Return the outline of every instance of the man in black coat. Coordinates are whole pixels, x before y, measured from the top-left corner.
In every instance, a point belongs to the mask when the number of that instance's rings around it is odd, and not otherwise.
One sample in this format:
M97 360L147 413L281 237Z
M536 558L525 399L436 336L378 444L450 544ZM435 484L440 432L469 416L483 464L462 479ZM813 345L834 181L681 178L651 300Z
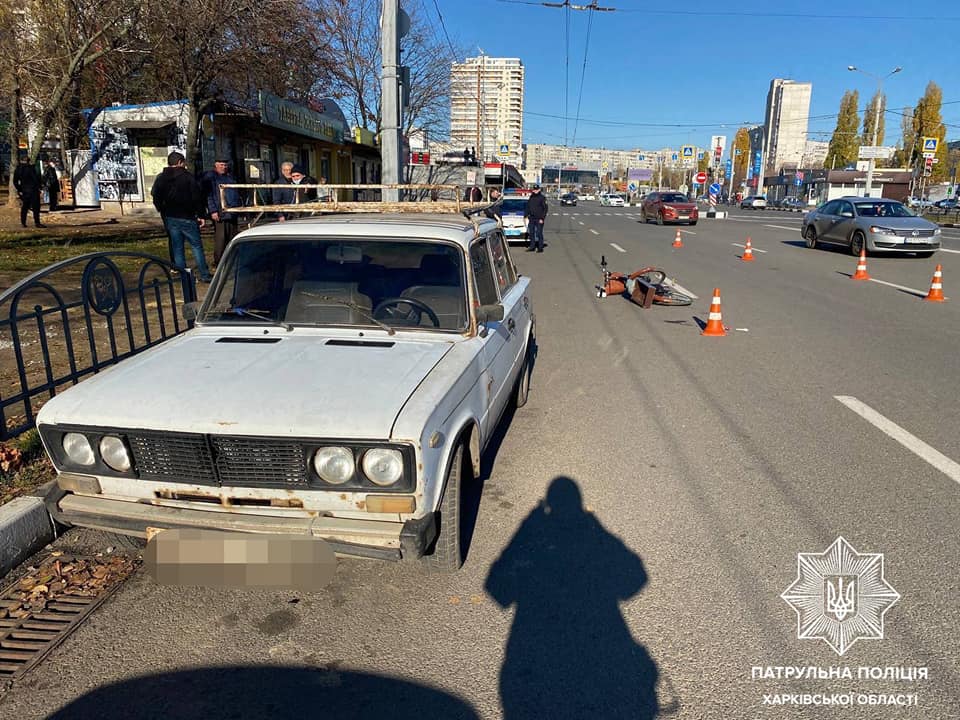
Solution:
M300 165L294 165L291 171L291 179L294 186L305 185L318 185L317 180L307 174L306 170ZM311 202L315 202L318 198L317 188L313 187L311 188L294 188L294 196L293 201L295 204Z
M548 210L548 206L545 198L542 193L539 185L534 185L533 190L528 199L525 213L528 223L528 235L529 239L528 252L543 252L544 244L543 229Z
M14 173L14 184L21 203L20 219L23 227L27 227L26 220L28 212L32 211L35 226L39 228L46 227L40 222L41 180L34 165L30 163L28 157L24 155L19 158L19 164Z
M47 189L49 198L49 210L52 212L58 210L61 187L59 176L56 169L56 164L54 160L49 160L43 172L42 178L43 184Z
M194 176L187 170L185 157L179 151L168 154L168 165L157 178L152 189L153 203L161 215L170 240L171 258L174 265L180 268L186 267L185 254L185 241L189 242L192 248L201 282L210 282L211 274L206 262L200 232L205 223L206 208L205 201L200 185Z

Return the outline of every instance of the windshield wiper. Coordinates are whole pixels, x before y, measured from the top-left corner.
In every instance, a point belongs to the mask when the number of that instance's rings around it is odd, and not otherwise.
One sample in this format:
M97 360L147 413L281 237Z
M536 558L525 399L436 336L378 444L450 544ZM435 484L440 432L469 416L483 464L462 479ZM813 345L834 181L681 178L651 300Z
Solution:
M249 317L268 322L273 325L284 328L288 332L294 329L293 325L279 320L275 320L267 316L254 311L249 310L239 306L232 306L221 312L232 313Z
M303 292L304 295L331 303L340 306L349 308L358 312L392 336L396 331L388 325L377 319L365 308L357 303L326 295L317 294L309 292Z

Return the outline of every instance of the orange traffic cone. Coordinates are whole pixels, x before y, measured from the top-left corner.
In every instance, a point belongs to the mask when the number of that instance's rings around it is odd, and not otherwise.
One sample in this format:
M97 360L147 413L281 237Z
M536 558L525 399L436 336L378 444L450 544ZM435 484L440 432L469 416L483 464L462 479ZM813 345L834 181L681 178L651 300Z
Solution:
M747 236L746 242L745 249L743 254L741 258L743 262L749 262L754 261L751 238Z
M723 336L727 335L722 322L720 289L715 287L706 327L702 330L701 335L708 336Z
M854 280L869 280L871 279L866 270L866 250L862 248L855 274L850 278Z
M677 248L682 248L683 246L680 230L677 230L676 233L675 238L672 244L672 247Z
M946 299L943 294L942 285L942 268L940 264L937 264L931 283L930 289L927 296L925 296L923 300L937 302L945 302Z

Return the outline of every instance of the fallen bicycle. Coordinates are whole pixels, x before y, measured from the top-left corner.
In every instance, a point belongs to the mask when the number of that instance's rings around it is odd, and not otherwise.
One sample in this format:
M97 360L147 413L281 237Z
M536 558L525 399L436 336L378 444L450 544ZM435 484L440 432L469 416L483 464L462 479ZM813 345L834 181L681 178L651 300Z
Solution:
M645 267L635 271L629 275L608 270L606 259L602 255L601 262L601 269L603 273L603 284L596 286L598 299L616 295L627 298L644 308L649 308L653 304L675 306L686 306L692 304L694 298L681 292L674 287L663 269L651 266Z

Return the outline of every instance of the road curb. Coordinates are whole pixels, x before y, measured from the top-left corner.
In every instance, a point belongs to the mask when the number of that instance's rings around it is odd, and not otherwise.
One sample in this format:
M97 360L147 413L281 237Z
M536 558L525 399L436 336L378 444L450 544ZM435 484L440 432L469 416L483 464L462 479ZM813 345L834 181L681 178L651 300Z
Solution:
M54 523L47 511L43 500L41 487L37 495L18 497L0 506L0 579L35 552L52 541L56 535Z

